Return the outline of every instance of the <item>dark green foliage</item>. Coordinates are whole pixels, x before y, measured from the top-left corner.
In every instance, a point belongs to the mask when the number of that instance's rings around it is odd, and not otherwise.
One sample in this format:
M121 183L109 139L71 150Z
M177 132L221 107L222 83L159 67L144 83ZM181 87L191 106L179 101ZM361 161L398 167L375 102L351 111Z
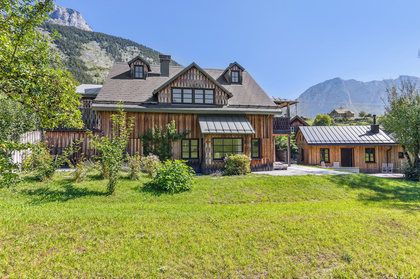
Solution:
M169 191L167 192L175 193L188 190L190 189L193 182L193 178L195 173L192 168L186 165L185 161L179 160L171 161L167 160L156 169L156 176L150 181L145 185L159 190Z
M226 175L242 175L248 173L250 173L250 166L251 158L243 154L235 154L237 155L232 155L225 158L226 168L225 172L223 173Z
M150 48L127 39L124 39L120 37L113 36L98 32L85 31L74 27L64 26L46 22L43 28L50 33L54 33L54 29L62 36L55 37L54 42L57 46L67 57L64 62L64 65L67 70L72 73L76 80L82 83L95 83L92 77L86 72L90 69L86 65L80 58L83 44L87 44L93 41L99 43L100 47L104 50L113 58L115 62L125 62L122 57L120 50L129 47L136 47L140 50L139 55L145 58L151 58L155 61L159 61L159 55L160 53ZM172 65L179 66L179 64L172 60L170 64Z
M413 165L407 164L403 169L404 178L408 180L415 181L419 181L420 179L420 167L417 165Z
M158 156L161 161L165 161L171 158L173 154L172 151L172 143L185 138L190 132L189 130L185 130L179 135L175 127L175 121L170 122L172 123L166 125L166 131L163 130L162 127L158 128L157 126L151 129L149 128L145 134L140 136L143 148L143 154L152 154Z
M275 139L275 145L279 147L279 149L283 151L287 151L287 135L283 135L281 136L276 136ZM295 135L293 132L290 137L290 143L291 155L292 157L298 154L298 148L296 144Z

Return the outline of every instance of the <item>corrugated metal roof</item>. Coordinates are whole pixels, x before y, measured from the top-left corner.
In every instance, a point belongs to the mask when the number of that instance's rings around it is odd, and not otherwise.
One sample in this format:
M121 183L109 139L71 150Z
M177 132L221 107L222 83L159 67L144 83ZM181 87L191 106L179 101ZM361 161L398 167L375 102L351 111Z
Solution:
M198 118L201 131L204 134L255 134L255 131L248 119L245 115L199 115Z
M380 130L380 132L376 134L372 133L370 126L300 126L299 129L308 145L379 145L396 145L397 143L388 135L384 131Z

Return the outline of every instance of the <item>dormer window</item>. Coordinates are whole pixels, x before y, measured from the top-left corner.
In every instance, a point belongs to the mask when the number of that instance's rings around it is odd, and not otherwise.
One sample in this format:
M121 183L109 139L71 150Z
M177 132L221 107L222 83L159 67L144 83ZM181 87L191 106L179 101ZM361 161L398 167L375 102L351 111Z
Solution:
M134 78L144 79L144 67L141 65L135 65L134 68Z
M239 83L239 71L231 71L231 83Z

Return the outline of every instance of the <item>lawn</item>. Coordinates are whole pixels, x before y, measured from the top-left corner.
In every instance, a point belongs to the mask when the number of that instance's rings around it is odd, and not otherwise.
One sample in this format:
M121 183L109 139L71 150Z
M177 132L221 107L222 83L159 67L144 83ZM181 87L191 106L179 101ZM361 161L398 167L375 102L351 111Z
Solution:
M420 219L420 189L419 184L360 175L276 177L275 176L253 175L239 177L199 176L192 190L178 194L168 194L147 189L143 185L147 178L137 182L123 178L114 196L104 196L106 182L93 175L83 183L75 183L68 173L59 173L49 183L37 183L28 178L16 188L0 188L0 277L21 278L53 277L112 278L197 278L338 277L412 278L420 276Z

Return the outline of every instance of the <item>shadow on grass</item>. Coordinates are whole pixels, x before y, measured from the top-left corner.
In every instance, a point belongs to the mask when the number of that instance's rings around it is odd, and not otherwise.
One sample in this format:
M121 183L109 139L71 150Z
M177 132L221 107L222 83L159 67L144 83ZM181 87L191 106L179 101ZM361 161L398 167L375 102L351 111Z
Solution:
M149 183L144 183L146 184L141 184L134 187L133 186L133 190L139 192L148 193L154 196L160 196L164 194L168 194L168 192L161 190L156 189Z
M84 187L75 187L73 184L73 179L67 179L54 182L54 186L48 187L48 186L35 189L23 189L19 193L32 197L30 204L35 204L51 202L64 202L82 197L89 196L104 196L107 194L105 192L90 190Z
M394 207L411 210L420 210L420 183L403 180L396 180L384 178L380 178L367 175L339 175L335 176L329 176L330 181L340 186L346 186L352 189L369 190L367 191L362 191L357 198L362 201L385 202Z

